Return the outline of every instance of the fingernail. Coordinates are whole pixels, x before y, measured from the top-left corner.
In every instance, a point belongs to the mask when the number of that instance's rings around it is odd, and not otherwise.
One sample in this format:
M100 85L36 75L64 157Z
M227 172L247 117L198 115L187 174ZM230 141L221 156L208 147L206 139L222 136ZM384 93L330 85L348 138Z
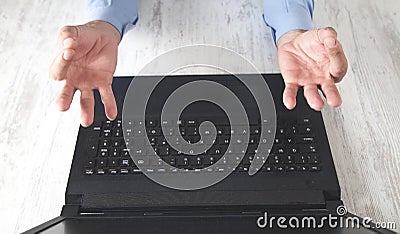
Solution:
M63 58L66 60L71 60L75 52L74 50L68 49L69 50L65 50L63 54Z
M335 48L336 46L336 40L333 38L327 38L324 42L327 47L330 48Z
M68 38L64 40L63 43L63 47L66 48L67 48L72 45L73 41L75 41L71 38Z

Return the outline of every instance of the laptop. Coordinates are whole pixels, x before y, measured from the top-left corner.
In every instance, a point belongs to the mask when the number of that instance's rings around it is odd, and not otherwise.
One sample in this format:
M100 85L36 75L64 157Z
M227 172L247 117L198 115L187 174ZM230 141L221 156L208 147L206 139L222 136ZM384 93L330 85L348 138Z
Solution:
M93 126L85 128L80 126L65 196L65 202L60 216L25 232L30 233L201 233L207 232L232 233L319 233L323 231L329 233L393 233L383 229L375 229L371 222L361 225L363 220L347 211L343 204L339 185L321 113L313 110L308 106L301 89L298 94L296 109L288 111L281 102L284 85L281 74L263 74L262 78L269 87L274 105L269 109L276 120L266 120L251 90L256 88L242 82L236 75L172 75L164 77L150 95L145 110L126 111L127 103L133 101L128 98L132 82L156 79L160 77L115 77L112 84L119 112L115 121L107 121L99 93L95 91L95 114ZM184 85L205 80L227 88L238 97L247 116L247 142L242 155L237 159L238 152L233 152L234 156L229 156L230 146L243 144L234 135L243 134L242 129L229 124L234 118L217 104L205 99L181 106L177 119L162 119L163 107L173 92ZM189 144L199 143L210 130L200 127L205 121L214 125L214 137L209 147L200 153L188 154L177 149L166 135L182 137ZM195 182L183 172L196 176L196 172L215 175L219 178L213 182L192 186ZM263 129L272 140L268 151L260 152L258 146L263 143ZM164 179L177 174L186 179L185 186ZM259 79L259 75L245 74L246 80ZM135 113L145 113L144 119L135 119ZM205 96L210 96L209 90L201 90ZM135 143L144 140L143 149ZM235 159L226 163L226 156ZM328 218L333 220L329 225Z

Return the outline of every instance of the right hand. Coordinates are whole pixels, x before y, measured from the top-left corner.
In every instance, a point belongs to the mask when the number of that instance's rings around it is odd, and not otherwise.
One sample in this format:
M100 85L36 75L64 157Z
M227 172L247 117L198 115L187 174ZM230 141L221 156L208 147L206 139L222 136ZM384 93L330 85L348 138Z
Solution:
M75 91L80 89L81 123L84 127L90 126L93 122L94 116L94 97L93 90L98 89L100 93L101 99L104 105L107 118L111 120L115 119L117 115L117 107L111 85L117 62L118 43L120 42L121 35L117 29L109 23L102 21L93 21L83 25L62 27L59 32L59 42L61 47L51 65L49 71L50 76L52 79L65 82L56 100L56 104L61 112L68 110L71 104Z

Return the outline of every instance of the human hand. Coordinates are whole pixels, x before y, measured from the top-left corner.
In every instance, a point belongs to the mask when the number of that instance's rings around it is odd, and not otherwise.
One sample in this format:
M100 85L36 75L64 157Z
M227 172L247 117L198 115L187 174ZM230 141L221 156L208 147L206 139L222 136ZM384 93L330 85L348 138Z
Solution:
M69 109L76 90L80 90L81 124L86 127L93 123L94 115L94 90L98 89L100 93L105 109L106 116L111 120L115 119L117 115L117 108L113 92L111 86L114 72L116 68L118 45L121 37L119 31L110 24L103 21L93 21L83 25L73 26L65 26L60 29L58 39L61 47L58 52L50 67L49 74L52 79L65 82L56 100L56 104L61 112Z
M289 109L293 109L296 104L296 97L299 86L304 88L304 95L310 107L318 111L323 108L324 103L318 92L318 88L322 91L326 99L327 104L334 107L341 105L342 101L335 83L340 82L347 72L348 64L341 45L337 39L337 32L332 28L326 28L307 31L301 30L290 31L282 36L277 43L279 65L285 84L285 89L283 95L283 103Z

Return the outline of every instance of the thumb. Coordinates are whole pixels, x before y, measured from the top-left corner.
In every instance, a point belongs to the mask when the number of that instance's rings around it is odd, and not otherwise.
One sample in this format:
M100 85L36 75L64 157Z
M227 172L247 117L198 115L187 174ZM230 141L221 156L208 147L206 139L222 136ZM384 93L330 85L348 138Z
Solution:
M61 49L63 52L63 58L66 60L71 60L73 57L78 46L80 27L78 26L65 26L60 29L58 37L58 40L62 48Z
M64 26L59 30L58 37L58 41L61 46L60 50L59 50L58 54L50 66L49 71L50 77L56 80L65 80L68 70L68 69L75 54L78 46L79 26Z
M339 42L335 38L329 37L331 38L326 38L324 41L324 46L329 58L330 62L329 68L329 72L331 76L334 80L336 82L340 82L346 74L348 66L348 63L342 47Z
M321 44L323 44L330 61L329 71L330 75L334 80L336 82L340 82L346 74L348 66L348 63L342 47L337 38L337 32L331 27L327 27L325 28L317 30L317 37Z

